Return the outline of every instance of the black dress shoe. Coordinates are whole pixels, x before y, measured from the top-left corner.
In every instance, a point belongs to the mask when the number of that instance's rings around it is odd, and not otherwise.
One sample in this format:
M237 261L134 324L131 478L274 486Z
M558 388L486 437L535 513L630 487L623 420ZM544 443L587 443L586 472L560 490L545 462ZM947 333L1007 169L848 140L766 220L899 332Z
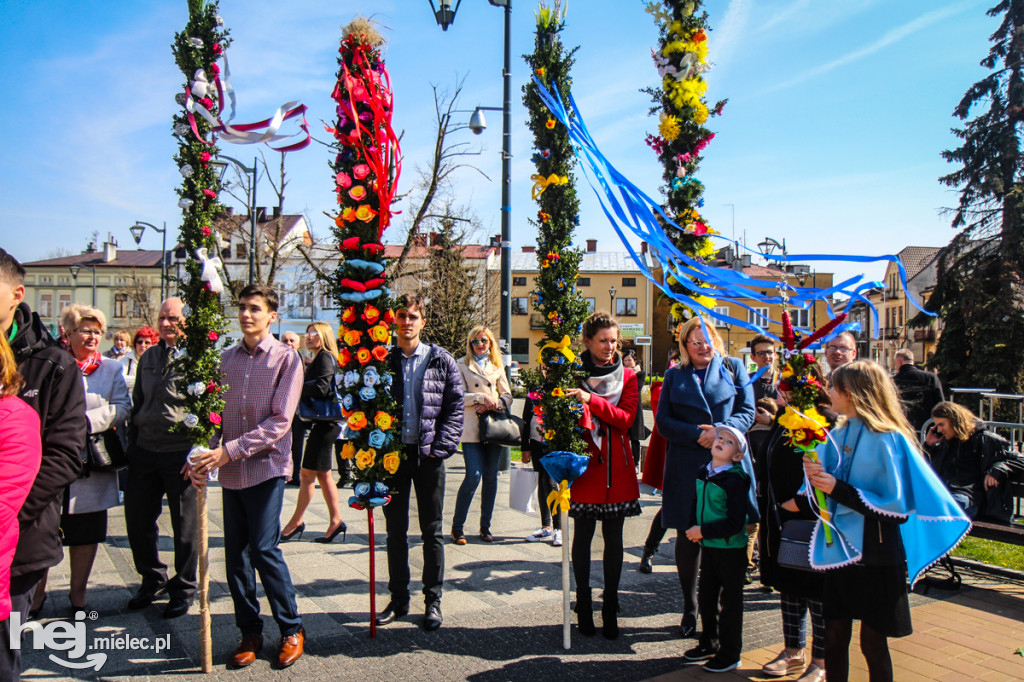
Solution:
M642 554L638 571L642 572L640 573L649 574L653 572L653 559L655 552L651 552L645 549Z
M692 614L685 614L682 619L680 627L681 636L684 638L692 637L696 631L696 616Z
M164 589L165 585L155 586L149 586L143 585L129 601L127 605L128 610L139 610L149 606Z
M376 616L376 624L379 626L384 626L393 622L398 618L406 616L409 611L409 604L397 605L392 600L381 613Z
M193 598L179 597L172 597L163 612L163 618L170 619L185 615L188 611L193 602Z
M424 630L433 631L440 628L443 621L443 617L439 600L428 603L426 607L426 611L423 623Z

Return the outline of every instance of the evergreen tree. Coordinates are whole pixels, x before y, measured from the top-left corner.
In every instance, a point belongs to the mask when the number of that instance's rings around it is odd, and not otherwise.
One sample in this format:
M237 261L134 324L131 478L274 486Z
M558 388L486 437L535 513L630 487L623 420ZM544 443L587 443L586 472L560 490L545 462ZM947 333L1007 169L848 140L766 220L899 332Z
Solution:
M1024 166L1020 146L1021 125L1024 120L1024 0L1004 0L988 11L988 16L1002 16L1002 23L991 37L992 47L980 64L991 72L967 91L953 113L966 124L952 131L963 142L958 148L943 152L944 159L961 167L940 179L945 185L960 189L959 205L949 211L953 214L952 228L961 230L940 255L937 285L928 306L946 321L933 363L945 381L955 385L992 387L1002 392L1024 393L1024 211ZM983 107L987 109L969 120L972 110Z
M481 320L477 316L480 307L473 302L475 292L473 278L463 256L461 243L464 235L456 229L456 221L450 218L442 218L439 222L439 231L436 235L433 248L429 256L431 276L428 289L421 293L427 301L427 323L422 335L425 341L435 343L448 350L457 358L465 355L466 340L469 332Z

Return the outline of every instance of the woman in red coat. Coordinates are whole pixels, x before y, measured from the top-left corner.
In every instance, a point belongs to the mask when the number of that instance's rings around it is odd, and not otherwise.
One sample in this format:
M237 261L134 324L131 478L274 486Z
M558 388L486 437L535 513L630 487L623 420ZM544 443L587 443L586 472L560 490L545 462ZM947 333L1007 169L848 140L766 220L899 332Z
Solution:
M639 392L635 372L622 366L618 352L618 324L609 314L598 312L590 316L583 325L583 344L585 348L581 360L588 377L579 388L565 392L583 403L593 423L593 429L584 436L590 457L588 468L573 485L569 514L574 520L575 530L572 547L572 559L577 588L578 627L583 635L595 634L590 583L591 545L597 522L601 520L604 543L603 566L604 575L603 635L611 640L617 637L618 589L623 563L623 525L626 517L640 514L639 489L630 442L629 430L638 409Z
M39 470L41 459L40 424L38 414L17 396L23 382L18 372L14 356L4 334L0 334L0 621L6 620L11 614L11 603L9 594L11 565L19 537L18 515Z

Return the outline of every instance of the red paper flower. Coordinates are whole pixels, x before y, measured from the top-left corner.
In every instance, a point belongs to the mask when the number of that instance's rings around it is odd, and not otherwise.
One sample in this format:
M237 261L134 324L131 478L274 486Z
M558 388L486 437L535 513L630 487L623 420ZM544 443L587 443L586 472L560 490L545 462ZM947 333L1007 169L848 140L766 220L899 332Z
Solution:
M388 309L381 318L381 322L384 324L391 325L394 321L394 313L392 309Z
M782 322L783 332L780 338L783 342L787 350L792 350L794 347L794 343L795 337L790 317L788 311L783 311L782 316Z
M369 350L364 347L362 347L357 350L356 354L356 358L359 363L364 366L370 362L372 356Z
M347 347L340 350L339 355L339 363L342 368L350 364L352 359L352 355L349 349Z
M218 336L217 332L211 330L208 335L209 340L212 341L217 341L219 338L219 334Z
M208 237L210 236L212 232L209 226L203 226L202 229L204 236Z
M212 424L216 425L220 425L222 422L222 418L220 414L213 412L209 412L209 420Z
M206 387L206 392L209 393L214 392L219 393L220 389L212 380Z
M354 306L351 306L345 310L342 315L342 321L346 323L350 323L356 320L356 311Z
M213 53L218 55L222 53L223 49L220 43L214 43L211 47Z
M212 156L209 152L203 152L198 156L204 168L207 167L208 162L211 160Z
M208 97L203 97L198 100L198 103L208 110L213 107L213 100Z
M219 66L215 63L211 63L209 69L210 73L215 76L219 75L220 71Z
M203 189L202 191L204 195L211 199L216 199L218 194L214 191L210 189Z
M380 362L382 362L387 359L388 353L388 347L379 345L373 348L372 353L373 358Z
M369 304L364 310L361 316L364 321L371 325L375 324L380 317L380 311L375 307Z

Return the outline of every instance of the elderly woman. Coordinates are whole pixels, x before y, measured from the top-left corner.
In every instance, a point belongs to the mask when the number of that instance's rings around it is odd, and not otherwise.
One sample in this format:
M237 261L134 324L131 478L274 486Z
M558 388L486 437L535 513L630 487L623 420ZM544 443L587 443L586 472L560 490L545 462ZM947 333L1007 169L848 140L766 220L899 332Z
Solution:
M131 350L130 346L131 336L126 330L120 330L113 336L113 347L103 354L106 357L117 360L120 360L130 354Z
M98 349L106 327L106 319L101 311L84 305L74 304L62 310L61 320L69 345L82 373L86 389L86 415L91 435L99 434L122 426L129 416L131 405L120 362L102 356ZM86 589L99 544L106 540L108 509L119 504L117 473L88 471L86 475L70 485L61 521L64 545L69 547L71 588L69 597L72 611L88 610ZM45 598L45 576L37 588L33 610L41 609Z
M680 363L666 372L656 417L657 428L667 441L662 508L662 522L665 528L675 528L680 534L676 544L676 562L684 599L684 611L681 623L682 636L687 637L695 634L697 605L696 595L700 545L686 540L681 534L694 525L693 512L698 471L709 463L717 426L730 426L744 433L753 423L755 413L754 396L748 375L741 360L724 356L723 345L712 322L706 318L695 317L684 323L679 336Z
M1012 515L1012 502L1004 493L1007 489L1006 482L1011 475L1024 472L1024 462L1005 439L987 430L969 409L953 402L940 402L930 411L934 423L925 436L925 447L933 468L945 484L954 498L971 519L980 518L1009 523Z
M488 411L504 411L511 407L512 395L493 333L486 326L477 326L471 330L467 338L466 354L456 362L462 377L465 399L464 425L461 440L466 472L457 496L451 534L454 544L465 545L464 525L478 485L483 482L479 531L481 541L494 542L490 527L497 490L497 474L506 445L482 442L479 430L479 416Z

